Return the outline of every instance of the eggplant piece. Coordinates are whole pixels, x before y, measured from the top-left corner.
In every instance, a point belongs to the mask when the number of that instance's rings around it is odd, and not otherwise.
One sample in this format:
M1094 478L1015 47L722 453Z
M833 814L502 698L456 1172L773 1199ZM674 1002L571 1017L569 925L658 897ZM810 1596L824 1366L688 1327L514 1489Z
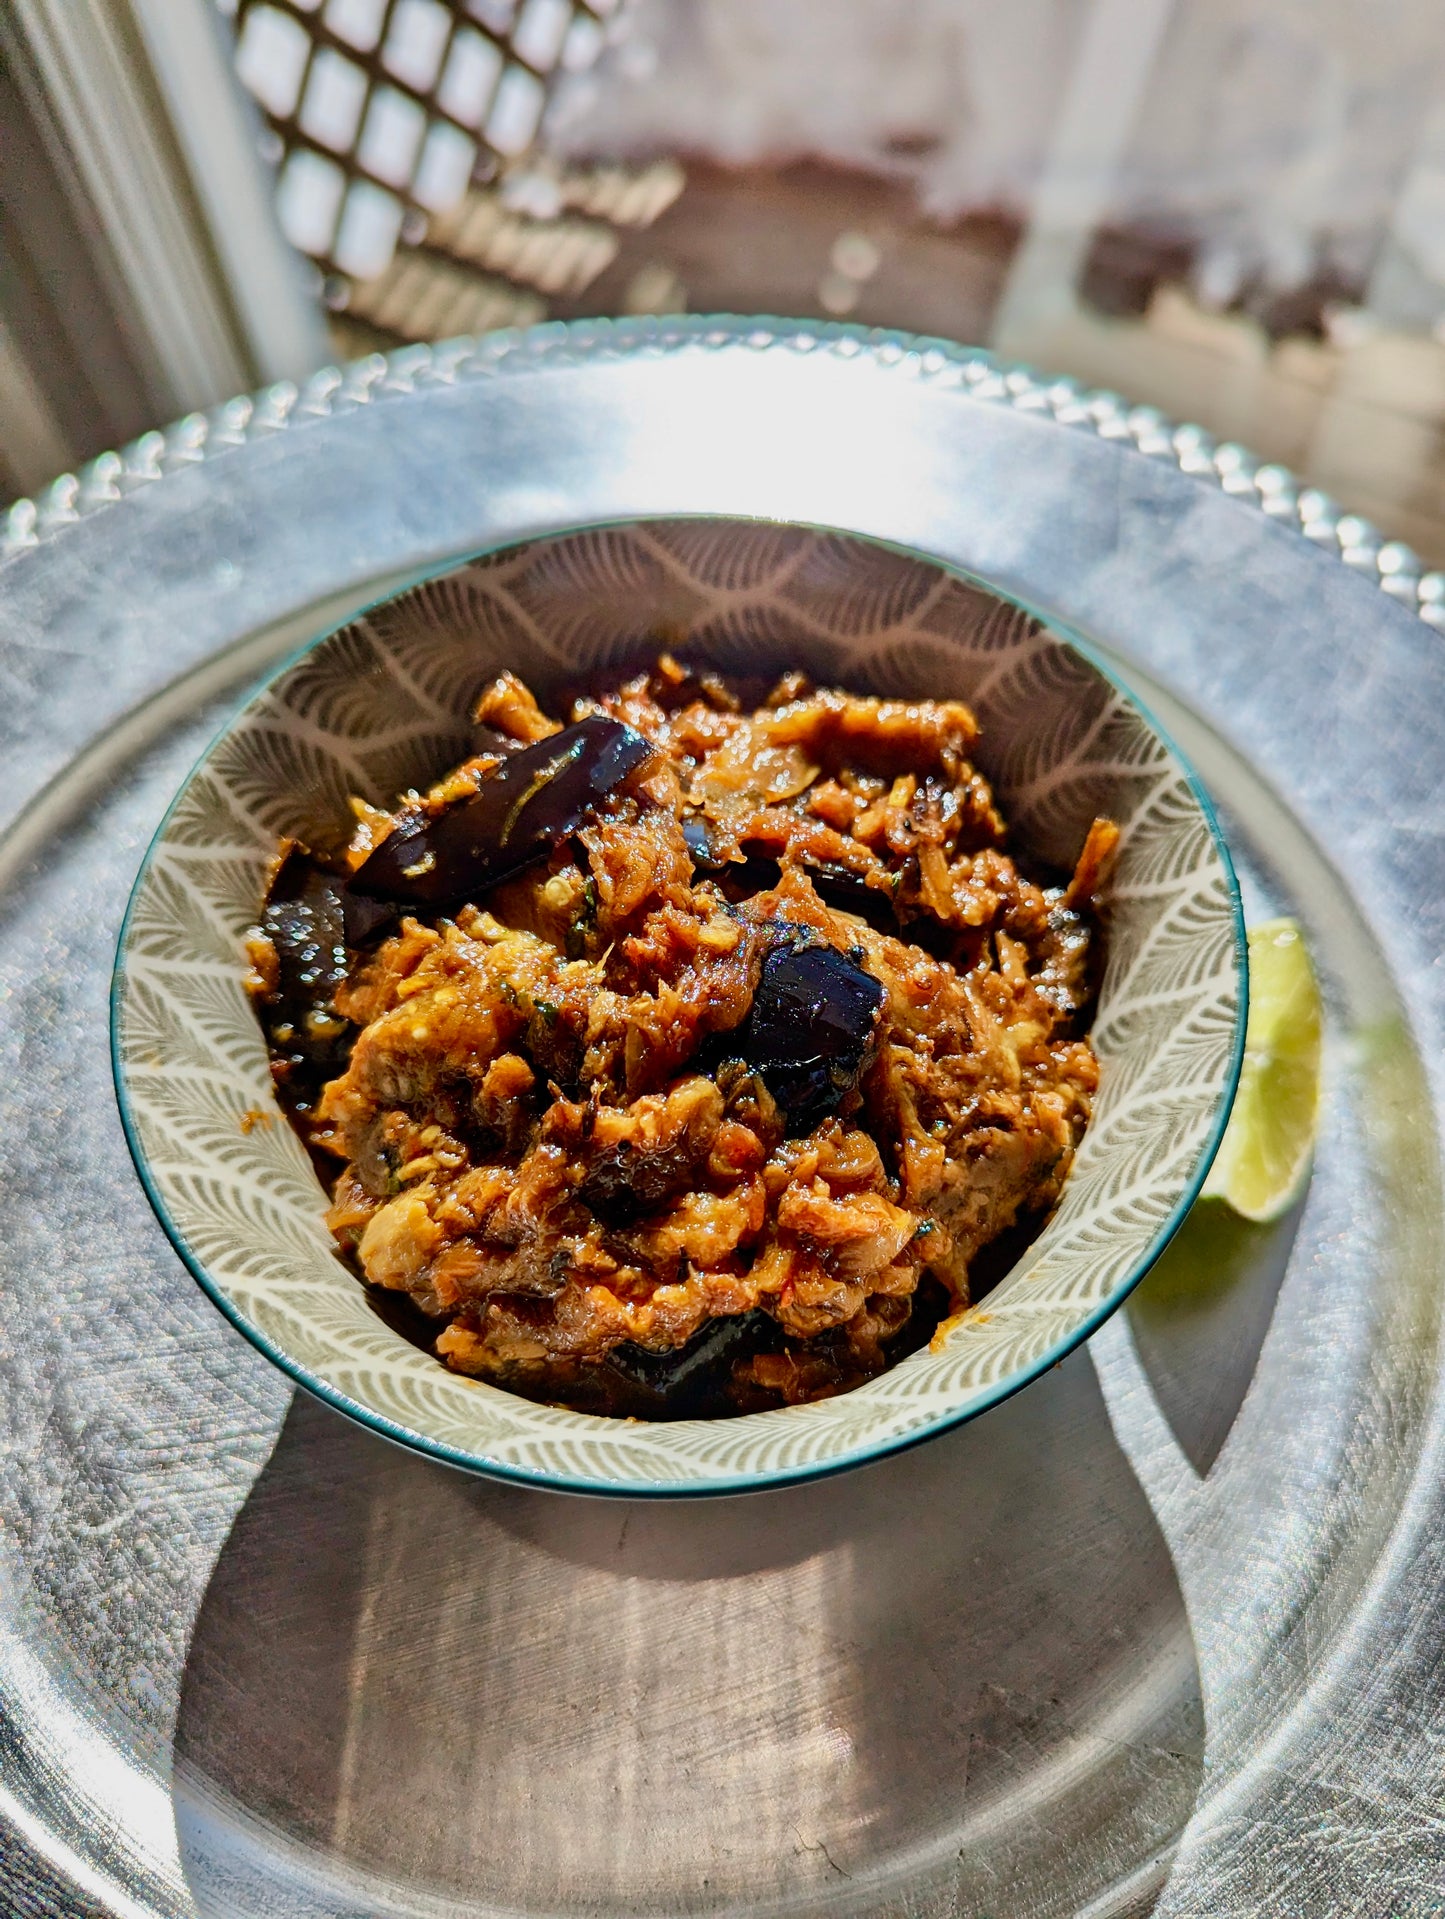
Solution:
M789 926L766 955L749 1017L742 1031L742 1056L757 1070L786 1119L789 1137L803 1137L835 1112L861 1079L871 1053L886 993L881 983L844 955Z
M268 1003L268 1025L295 1028L294 1049L308 1053L322 1051L334 1043L332 1035L316 1029L335 1027L339 1017L331 1011L331 1002L348 971L340 881L315 862L303 849L294 846L286 855L267 894L260 926L275 948L279 962L278 990Z
M345 944L358 952L380 933L390 928L400 918L400 907L393 902L374 900L357 895L348 884L341 887L341 903Z
M343 1068L351 1026L333 1010L332 1001L348 970L342 882L298 846L288 851L267 893L260 926L274 947L279 961L277 990L264 1001L264 1022L281 1070L277 1087L293 1110L307 1111L320 1085Z
M483 722L473 722L471 729L473 754L494 754L500 757L508 757L525 749L525 743Z
M742 1314L711 1319L685 1345L659 1353L630 1342L615 1348L597 1368L623 1409L639 1417L662 1418L704 1417L735 1410L726 1400L734 1363L779 1342L779 1328L766 1312L756 1309Z
M593 716L507 756L473 794L431 817L416 811L404 817L351 877L349 891L360 899L411 907L444 908L474 897L533 863L587 822L597 804L651 758L657 749L634 728L605 716Z
M685 1136L664 1150L641 1150L625 1139L595 1156L587 1167L577 1192L598 1218L615 1227L624 1227L658 1207L685 1187L706 1150Z
M897 937L901 928L890 894L868 884L862 876L844 866L802 858L799 862L824 904L862 919L877 930ZM752 853L741 862L720 860L713 849L705 820L696 815L683 820L683 834L696 869L717 879L730 899L741 900L776 887L781 880L781 862L769 855Z
M706 821L702 816L693 814L686 817L682 823L682 834L695 867L700 871L712 874L727 872L729 863L718 858L713 849Z
M738 904L777 887L781 878L781 865L769 856L748 855L744 860L723 862L708 871L729 903Z
M814 863L804 860L803 865L820 898L828 906L862 919L876 930L897 937L901 929L891 895L869 884L850 869L829 863Z

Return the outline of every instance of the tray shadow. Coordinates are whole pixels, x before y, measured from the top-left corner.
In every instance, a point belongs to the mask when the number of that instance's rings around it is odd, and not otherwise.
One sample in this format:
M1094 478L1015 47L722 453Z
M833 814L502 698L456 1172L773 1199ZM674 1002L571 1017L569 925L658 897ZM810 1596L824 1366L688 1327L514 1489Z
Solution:
M922 1911L1058 1919L1077 1912L1146 1913L1199 1788L1204 1734L1193 1645L1167 1547L1110 1428L1089 1357L1082 1351L984 1420L875 1467L802 1488L738 1499L657 1504L551 1496L472 1479L389 1446L300 1394L218 1560L196 1624L179 1709L174 1792L182 1861L201 1914L301 1919L303 1915L809 1913Z

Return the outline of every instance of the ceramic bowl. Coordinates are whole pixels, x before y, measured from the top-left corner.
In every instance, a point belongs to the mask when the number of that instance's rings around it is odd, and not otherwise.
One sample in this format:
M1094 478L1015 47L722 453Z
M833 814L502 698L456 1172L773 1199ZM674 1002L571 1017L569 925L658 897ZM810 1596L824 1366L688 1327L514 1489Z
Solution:
M737 1492L827 1473L884 1455L982 1412L1047 1370L1117 1307L1159 1254L1199 1190L1227 1117L1241 1058L1245 1000L1243 922L1228 856L1199 785L1157 726L1085 650L1014 604L918 555L807 527L729 520L693 520L577 530L470 561L379 606L295 657L236 715L188 778L144 859L122 935L114 986L113 1043L121 1109L140 1176L177 1250L217 1305L261 1351L314 1393L373 1430L459 1467L554 1488L620 1494ZM263 1035L243 986L243 947L278 835L333 840L352 791L379 803L429 780L468 750L464 717L480 684L507 665L538 688L645 658L661 641L730 669L805 668L820 679L887 694L963 697L981 719L980 764L994 782L1017 847L1037 861L1067 868L1095 814L1111 815L1123 829L1107 922L1107 963L1092 1036L1103 1070L1094 1116L1055 1214L1013 1271L931 1345L859 1389L819 1403L729 1419L654 1423L605 1419L538 1404L450 1372L379 1319L323 1226L323 1186L274 1102Z

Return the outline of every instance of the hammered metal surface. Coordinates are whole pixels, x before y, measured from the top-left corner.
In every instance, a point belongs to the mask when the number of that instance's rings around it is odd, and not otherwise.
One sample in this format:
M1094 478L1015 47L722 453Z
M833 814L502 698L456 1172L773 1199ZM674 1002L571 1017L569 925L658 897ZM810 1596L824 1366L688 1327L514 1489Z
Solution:
M673 345L611 331L595 358L581 339L506 378L443 382L189 465L14 557L0 575L0 716L12 825L0 851L0 1157L9 1209L0 1247L0 1340L6 1444L0 1462L0 1879L11 1911L50 1915L756 1911L991 1914L1423 1915L1445 1909L1445 1440L1440 1337L1445 662L1436 634L1321 547L1135 449L927 377L919 354L849 369L774 341ZM1257 913L1284 906L1305 919L1328 992L1327 1106L1315 1181L1297 1219L1198 1268L1171 1256L1084 1355L961 1435L830 1486L625 1520L621 1510L456 1480L300 1401L224 1327L171 1255L131 1179L108 1085L103 998L123 898L149 832L212 723L205 702L412 570L569 521L696 510L809 518L936 551L1111 646L1223 801ZM199 674L76 756L113 717L199 663Z

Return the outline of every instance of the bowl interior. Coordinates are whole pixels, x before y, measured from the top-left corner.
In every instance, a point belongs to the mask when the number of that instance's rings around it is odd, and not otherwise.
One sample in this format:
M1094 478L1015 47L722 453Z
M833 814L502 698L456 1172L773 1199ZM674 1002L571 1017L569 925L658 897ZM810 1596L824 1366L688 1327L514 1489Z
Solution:
M393 1437L473 1468L575 1489L698 1492L774 1483L856 1462L983 1409L1049 1365L1115 1307L1164 1243L1207 1170L1237 1074L1243 1012L1240 911L1227 859L1181 760L1139 710L1089 659L1016 606L920 557L814 529L735 521L687 521L576 531L470 562L371 611L286 667L235 719L193 772L147 855L122 937L114 1006L117 1076L128 1133L152 1201L192 1270L243 1332L305 1384ZM1095 814L1111 815L1123 830L1108 919L1108 959L1092 1038L1104 1069L1094 1117L1055 1215L1016 1268L937 1342L866 1386L823 1403L727 1420L656 1425L599 1419L532 1403L446 1370L384 1326L331 1246L320 1183L273 1099L263 1036L244 991L241 949L278 835L329 845L346 833L348 793L383 803L436 775L468 750L466 714L479 687L505 665L540 692L653 655L660 645L731 670L803 670L868 692L967 699L983 728L978 757L1027 860L1068 869Z

